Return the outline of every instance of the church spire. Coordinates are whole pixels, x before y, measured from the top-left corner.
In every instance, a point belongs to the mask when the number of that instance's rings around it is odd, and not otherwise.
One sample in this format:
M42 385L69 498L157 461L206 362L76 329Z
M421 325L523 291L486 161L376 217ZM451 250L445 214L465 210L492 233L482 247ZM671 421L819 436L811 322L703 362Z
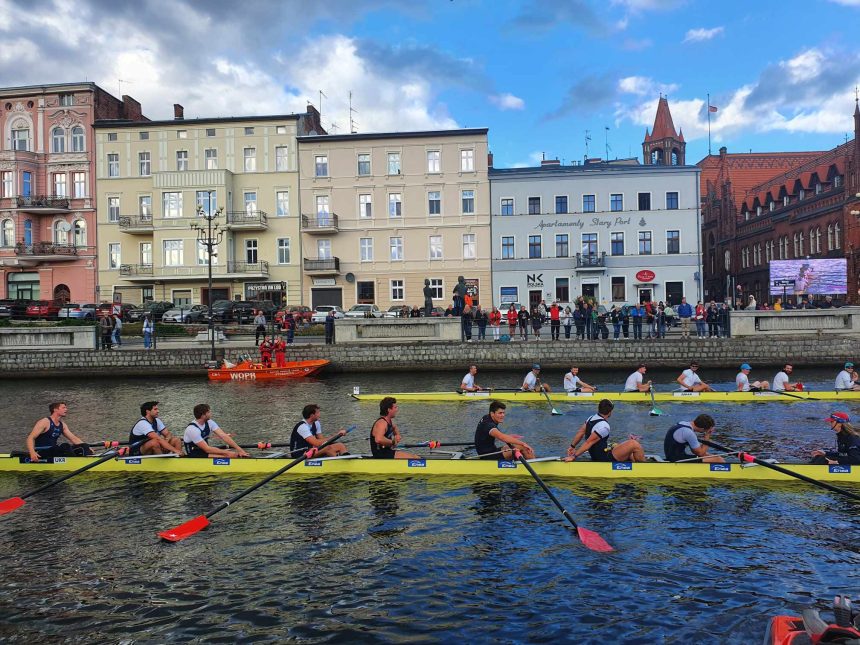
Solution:
M667 98L661 95L658 101L654 124L649 135L647 128L643 148L644 163L648 165L685 165L685 143L683 134L678 132L674 125Z

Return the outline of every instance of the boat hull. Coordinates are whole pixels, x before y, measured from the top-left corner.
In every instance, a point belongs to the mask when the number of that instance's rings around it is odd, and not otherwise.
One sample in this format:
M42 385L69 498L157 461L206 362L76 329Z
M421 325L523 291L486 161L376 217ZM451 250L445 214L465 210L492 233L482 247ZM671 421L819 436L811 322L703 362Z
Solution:
M208 380L223 382L232 381L269 381L302 378L312 376L321 371L329 362L328 360L315 360L313 361L300 361L287 363L282 367L266 367L261 364L244 362L232 368L208 369Z
M860 391L805 391L789 393L790 395L773 392L654 392L655 401L665 403L703 403L707 402L720 403L786 403L810 401L860 401ZM352 393L352 397L361 401L378 401L385 397L390 396L402 401L468 402L494 400L517 402L546 402L546 396L539 392L487 392L461 393L453 392L416 392L377 394ZM604 398L617 402L644 403L651 405L650 393L630 392L560 393L553 392L548 395L553 403L596 403Z

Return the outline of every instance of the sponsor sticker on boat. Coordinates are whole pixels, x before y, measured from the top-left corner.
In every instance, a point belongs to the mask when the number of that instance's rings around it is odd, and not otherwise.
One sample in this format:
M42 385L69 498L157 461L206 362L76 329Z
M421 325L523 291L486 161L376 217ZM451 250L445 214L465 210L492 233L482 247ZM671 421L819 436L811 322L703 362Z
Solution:
M695 398L700 396L700 392L684 391L679 392L674 392L673 395L675 397L691 397Z
M498 468L514 468L514 470L517 466L517 462L508 460L499 460L498 463Z
M464 392L464 395L468 397L479 397L486 398L490 396L490 392L482 392L478 391L480 392Z
M53 457L50 463L59 464L65 464L66 462L66 458L64 457Z
M230 373L231 380L237 381L250 380L256 380L256 374L247 372L241 372L237 373Z
M231 461L230 458L213 458L213 465L218 466L229 466Z
M851 465L843 465L829 465L829 473L838 474L851 474Z
M413 468L422 468L426 467L426 459L408 459L408 467Z
M132 458L130 459L126 459L124 460L126 464L141 464L141 459L139 458Z
M593 393L589 392L568 392L567 395L569 397L593 398Z
M731 464L723 463L710 463L710 472L731 472Z
M632 463L628 462L613 462L612 467L613 470L632 471Z
M316 459L314 460L307 460L304 462L306 467L320 467L323 465L321 460Z

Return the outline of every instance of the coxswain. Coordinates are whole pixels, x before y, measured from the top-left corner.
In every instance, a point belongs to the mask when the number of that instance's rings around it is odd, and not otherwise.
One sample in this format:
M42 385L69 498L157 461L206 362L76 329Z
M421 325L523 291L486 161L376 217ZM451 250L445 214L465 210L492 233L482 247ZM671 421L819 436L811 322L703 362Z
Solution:
M637 440L632 438L614 446L610 446L608 439L611 429L608 419L612 414L615 405L608 399L602 399L598 405L597 414L590 416L578 429L567 450L567 457L562 461L570 462L575 460L585 453L589 453L592 461L613 462L645 462L644 450Z
M703 433L703 440L709 440L715 424L713 418L706 414L700 414L692 422L681 422L673 426L667 431L664 441L664 451L666 460L673 462L694 459L698 456L702 462L717 463L722 463L726 460L719 456L707 456L708 447L699 442L696 433ZM688 446L693 454L685 452Z
M376 458L390 459L394 458L401 459L419 459L418 455L395 449L397 444L401 442L401 435L394 421L398 408L395 397L385 397L380 402L379 410L380 416L373 424L370 435L370 444L372 456Z
M513 460L515 450L520 450L526 459L535 459L535 454L532 448L518 437L504 433L499 429L499 425L504 421L506 410L506 405L500 401L494 400L490 402L489 413L483 416L476 429L474 441L476 450L481 459ZM507 445L501 448L496 444L496 439Z
M211 409L208 404L199 404L194 407L193 412L195 420L186 427L183 436L183 441L187 455L194 458L221 457L234 458L251 456L238 445L212 418ZM218 448L209 444L211 434L215 436L228 445L231 449Z
M747 363L743 363L740 367L740 371L736 377L737 391L760 391L769 389L769 383L766 381L755 381L750 383L748 376L751 370L751 366Z
M649 392L652 386L652 381L650 380L644 382L643 377L647 370L645 363L640 363L637 368L626 380L624 388L624 392Z
M178 437L174 437L159 418L159 410L157 401L144 402L140 407L141 417L131 429L129 437L129 444L133 444L145 439L145 443L132 449L132 454L164 454L172 452L178 455L182 456L182 443Z
M540 391L549 392L552 390L549 385L540 381L540 375L541 367L538 363L534 363L531 370L525 377L521 389L528 392L536 392Z
M321 407L316 404L307 404L302 411L303 420L294 426L290 439L290 450L292 456L297 457L302 453L322 445L327 439L322 433L321 420ZM342 443L336 442L316 451L314 456L323 457L332 457L349 454L347 447ZM345 431L341 431L340 436L345 435Z
M569 372L564 376L563 385L565 392L574 392L593 393L598 389L594 386L588 384L578 377L579 369L577 366L572 366Z
M858 373L855 371L853 362L845 362L843 371L840 371L835 380L835 387L836 391L853 391L860 390L860 384L857 383L858 379Z
M463 378L461 383L460 390L464 392L475 392L482 391L485 389L477 384L475 380L475 376L477 373L477 365L470 365L468 373Z
M89 446L74 434L63 420L69 411L66 402L54 402L49 404L49 416L37 421L26 440L26 447L31 462L35 462L43 458L48 458L58 456L83 456L93 454ZM71 445L66 443L58 444L58 440L62 436L69 440Z
M277 367L282 368L286 366L286 343L279 334L275 338L272 344L275 357L275 364Z
M803 391L803 385L799 382L791 383L789 379L793 371L793 366L787 362L781 371L777 373L773 380L772 390L780 392L785 391Z
M261 363L266 367L271 367L272 355L274 348L274 344L270 336L266 335L259 348L261 359Z
M713 392L712 388L701 380L697 373L699 366L699 362L692 361L688 369L684 370L680 376L676 380L684 391L693 392Z
M827 464L860 465L860 436L850 423L850 416L843 412L834 412L825 421L829 423L832 429L836 432L837 448L836 452L816 450L812 454L812 464Z

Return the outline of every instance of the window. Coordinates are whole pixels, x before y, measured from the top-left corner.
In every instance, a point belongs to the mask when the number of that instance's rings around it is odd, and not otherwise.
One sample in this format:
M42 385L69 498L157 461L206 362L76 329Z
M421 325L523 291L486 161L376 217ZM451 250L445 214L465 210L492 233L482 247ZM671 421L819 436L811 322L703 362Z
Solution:
M612 232L610 235L610 251L612 256L620 256L624 255L625 251L624 232Z
M28 128L12 129L12 148L16 151L29 151L29 143L30 137Z
M427 151L427 173L441 173L441 151Z
M177 130L177 139L187 139L187 130Z
M65 132L61 127L57 127L52 130L52 153L61 153L65 152Z
M154 290L153 286L149 285L150 286L141 286L141 292L142 302L146 303L147 302L152 302L154 299Z
M569 291L569 278L556 278L555 283L555 300L561 302L570 302Z
M359 176L367 176L371 175L371 155L367 153L363 153L358 155L358 167L357 171Z
M290 209L289 208L289 191L276 191L276 215L279 217L285 217L289 216Z
M151 152L140 152L138 156L139 158L139 176L151 176Z
M188 171L188 151L181 150L176 152L176 167L177 171Z
M675 210L679 208L679 192L666 192L666 209L671 210Z
M210 170L217 169L218 165L218 153L217 149L210 148L204 150L205 169Z
M372 218L373 213L372 210L372 194L359 194L359 218Z
M626 296L625 277L612 276L611 279L611 297L613 302L626 302Z
M821 193L823 189L822 184L820 183L816 183L815 186L815 193L816 195Z
M640 231L638 235L639 247L639 255L648 255L652 254L652 235L651 231Z
M639 192L638 195L638 210L643 211L651 211L651 194L647 193ZM622 210L621 208L616 210Z
M67 177L65 173L57 173L53 175L54 195L58 197L67 197Z
M73 184L73 196L76 198L84 198L87 196L86 173L84 172L72 172Z
M202 241L198 240L197 243L197 265L208 265L209 259L208 251L206 245ZM212 249L212 259L214 265L217 261L218 247L216 244Z
M315 177L328 177L328 160L327 155L320 155L315 157Z
M196 198L195 202L197 206L201 207L203 214L210 216L216 212L217 208L217 195L216 191L208 190L196 192Z
M583 233L581 236L581 254L586 257L594 257L597 255L598 245L598 237L597 233Z
M388 153L388 175L397 175L401 174L400 153Z
M391 298L392 301L400 301L404 300L405 296L404 281L402 280L390 280Z
M276 171L288 171L288 150L289 150L287 146L275 146L275 151Z
M582 201L583 205L582 209L584 213L592 212L596 212L596 200L595 195L591 194L583 195Z
M834 188L839 187L842 185L842 176L840 175L835 175L833 178L833 184Z
M14 232L14 225L12 219L5 219L2 223L2 227L0 227L0 246L5 247L11 247L15 245Z
M244 170L246 172L256 172L256 148L252 147L243 148Z
M14 189L13 182L13 178L14 176L12 171L3 171L0 175L0 185L2 185L2 193L0 196L5 197L9 197L13 196Z
M139 133L139 140L149 140L149 132L143 131Z
M216 136L216 132L215 128L207 128L205 132L206 137L214 137Z
M430 278L431 298L435 300L440 300L444 298L443 291L443 280L440 278Z
M569 238L568 234L557 234L555 238L556 246L556 257L562 258L563 257L569 257Z
M140 264L152 266L152 242L141 242L140 245Z
M401 194L397 193L389 194L389 218L397 218L402 217L402 209Z
M360 238L360 262L369 262L373 261L373 238Z
M564 214L568 213L568 196L555 196L555 214Z
M62 220L59 220L54 223L53 228L53 239L55 244L64 245L68 245L68 231L64 230L64 226L66 222Z
M243 193L244 210L246 214L253 215L257 213L257 195L256 191L248 191Z
M277 263L280 265L285 265L290 264L290 238L277 238Z
M108 207L108 222L115 223L119 221L120 205L120 201L119 197L107 197Z
M331 247L331 240L326 239L322 239L317 241L317 247L318 259L324 260L328 260L332 258Z
M529 258L542 258L541 251L542 239L540 235L530 235L528 243L529 245Z
M804 199L806 195L806 191L804 189L800 189L798 193L798 198L799 200L803 200Z
M390 259L392 261L403 261L403 237L389 237Z
M827 234L827 250L829 251L834 249L833 242L833 225L828 223Z
M245 259L246 263L251 264L256 264L258 261L258 241L255 239L246 239L245 242Z
M115 153L107 154L108 168L108 177L119 177L119 155Z
M784 195L782 199L782 202L783 206L787 206L790 202L790 198L788 195Z
M73 127L71 132L72 152L85 152L85 142L84 129L79 126Z
M841 227L839 223L834 224L834 249L841 249Z
M461 190L462 212L465 215L470 215L475 213L475 190Z
M463 259L476 259L477 256L476 251L476 234L463 234L462 238L463 244Z
M532 215L541 213L541 197L528 197L528 214Z
M66 107L74 105L74 95L66 93L59 96L59 105Z
M139 207L138 212L142 219L151 219L152 215L152 199L150 195L146 195L138 197Z
M86 224L84 220L79 219L74 222L73 228L74 236L74 246L83 247L87 246Z
M121 264L121 245L118 243L112 243L108 245L109 247L109 269L118 269Z
M510 198L502 198L501 201L501 216L509 216L514 214L514 199Z
M246 136L250 136L254 135L254 127L244 127L244 135Z
M770 212L774 211L775 207L775 202L772 200L771 199L768 203L768 208Z
M474 150L469 149L467 150L461 150L461 172L474 172Z
M375 281L360 281L356 283L356 287L357 303L375 303Z
M610 211L623 211L623 194L610 194ZM649 198L650 201L650 195Z
M192 303L191 290L174 290L172 293L171 299L177 307L183 308L190 308Z
M515 259L515 240L514 236L503 236L501 239L501 259Z
M163 214L163 218L178 218L182 217L182 192L164 192L162 200Z
M107 140L110 142L116 142L118 139L117 133L108 133L107 136Z
M32 220L28 219L24 223L24 244L28 245L32 244L32 240L33 238L32 234L33 224Z
M183 240L163 240L163 258L164 266L183 266Z
M666 249L667 254L680 254L680 231L676 230L667 230Z
M442 235L430 235L430 260L442 260Z
M30 196L32 193L32 173L29 171L23 171L22 174L22 196Z
M281 135L286 135L287 133L287 127L283 125L280 125L276 126L276 134Z
M428 214L432 216L435 215L441 215L441 191L429 191L428 194Z

